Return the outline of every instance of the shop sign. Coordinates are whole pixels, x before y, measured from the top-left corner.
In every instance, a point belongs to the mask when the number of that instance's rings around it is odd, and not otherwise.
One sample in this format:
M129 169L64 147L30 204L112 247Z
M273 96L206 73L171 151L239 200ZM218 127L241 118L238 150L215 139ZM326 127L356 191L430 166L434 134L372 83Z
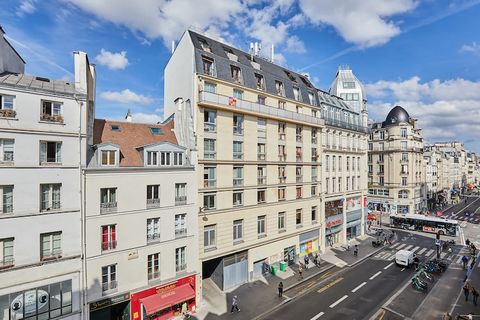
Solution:
M109 298L90 303L90 311L95 311L116 304L123 302L130 299L130 293L124 293L126 294L116 296Z
M326 222L326 226L327 228L331 228L335 226L341 225L342 223L342 219L338 218L340 219L336 219Z

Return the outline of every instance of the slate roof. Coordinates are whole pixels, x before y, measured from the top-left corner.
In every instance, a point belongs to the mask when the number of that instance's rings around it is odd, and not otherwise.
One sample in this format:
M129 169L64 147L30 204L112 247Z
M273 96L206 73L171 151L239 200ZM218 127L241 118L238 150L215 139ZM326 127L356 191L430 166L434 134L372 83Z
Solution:
M177 140L173 131L174 126L174 122L172 118L162 124L151 124L127 122L99 119L95 119L94 126L94 132L93 141L94 145L105 143L117 144L120 148L120 167L143 167L144 165L137 148L147 145L162 142L169 142L178 146ZM159 128L163 133L159 135L153 135L150 128ZM119 126L119 131L112 131L111 126L114 125Z
M52 80L35 76L22 74L4 73L0 75L0 86L5 86L16 87L29 90L46 92L48 93L73 96L76 92L75 89L74 84L60 80Z

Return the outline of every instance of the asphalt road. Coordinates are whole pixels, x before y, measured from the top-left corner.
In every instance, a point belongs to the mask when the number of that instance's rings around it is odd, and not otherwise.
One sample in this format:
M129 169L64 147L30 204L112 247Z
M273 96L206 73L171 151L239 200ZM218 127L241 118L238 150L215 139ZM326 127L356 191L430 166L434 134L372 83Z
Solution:
M308 292L294 299L280 308L263 318L272 320L283 319L307 320L342 319L364 319L374 314L389 297L399 290L406 281L410 281L413 271L396 266L392 260L395 250L386 248L386 249L361 263L337 275L321 285L311 287ZM391 246L409 246L426 255L430 250L433 244L432 239L430 238L398 231L397 235L398 243ZM416 299L413 304L421 303ZM411 307L416 309L415 304Z
M454 219L459 221L462 227L465 239L468 239L472 242L480 249L480 197L476 196L467 196L467 203L462 202L444 211L444 216L450 219Z

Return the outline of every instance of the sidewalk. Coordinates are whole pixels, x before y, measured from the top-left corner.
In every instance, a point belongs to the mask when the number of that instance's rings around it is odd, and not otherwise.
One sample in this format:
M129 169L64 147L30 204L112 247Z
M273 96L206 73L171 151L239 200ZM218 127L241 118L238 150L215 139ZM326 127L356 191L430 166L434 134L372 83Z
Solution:
M456 290L457 294L455 296L456 302L453 308L452 315L456 316L457 314L464 315L471 313L474 315L480 315L480 298L476 307L472 301L472 294L470 293L468 302L466 301L463 293L464 278L462 278L460 283L457 284ZM477 253L477 259L473 269L467 272L468 280L473 287L480 293L480 267L479 263L480 253ZM463 276L465 276L465 271L463 271Z
M283 304L291 300L295 296L289 296L289 291L292 289L314 277L324 273L336 266L343 267L352 266L362 261L382 249L384 247L373 248L371 242L373 238L369 236L364 236L363 239L356 240L352 240L350 251L345 248L340 247L328 248L325 253L320 255L320 267L317 267L310 261L308 269L303 271L303 279L299 279L298 272L298 265L293 265L288 268L286 272L278 271L276 275L268 275L258 280L244 284L228 292L221 292L210 279L204 280L203 289L204 300L191 319L233 319L237 320L246 319L252 319L261 314L278 307ZM239 312L230 313L231 302L234 295L238 297L239 301L238 305L241 311ZM284 294L283 298L278 297L278 285L281 280L284 286ZM358 257L353 256L354 244L358 244ZM291 290L292 294L295 294L296 290Z

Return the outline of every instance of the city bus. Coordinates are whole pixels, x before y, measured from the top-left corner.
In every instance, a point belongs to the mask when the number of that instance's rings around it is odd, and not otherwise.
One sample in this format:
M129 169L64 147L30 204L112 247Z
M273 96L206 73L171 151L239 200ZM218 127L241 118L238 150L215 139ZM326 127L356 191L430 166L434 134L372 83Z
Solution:
M458 236L459 230L458 221L454 220L431 216L427 216L419 214L396 214L394 215L390 215L390 226L394 228L399 228L409 230L419 231L431 233L438 233L441 235Z

